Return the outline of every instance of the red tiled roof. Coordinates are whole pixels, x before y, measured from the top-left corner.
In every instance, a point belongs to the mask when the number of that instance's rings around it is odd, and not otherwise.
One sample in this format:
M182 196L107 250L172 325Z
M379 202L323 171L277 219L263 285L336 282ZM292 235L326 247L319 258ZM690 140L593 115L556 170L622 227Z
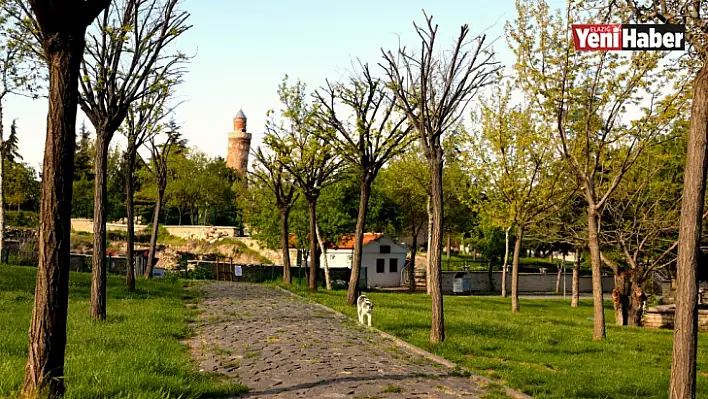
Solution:
M345 235L340 238L336 244L330 243L327 248L334 249L353 249L355 241L354 239L354 235ZM363 239L363 244L364 246L383 237L384 233L365 233Z

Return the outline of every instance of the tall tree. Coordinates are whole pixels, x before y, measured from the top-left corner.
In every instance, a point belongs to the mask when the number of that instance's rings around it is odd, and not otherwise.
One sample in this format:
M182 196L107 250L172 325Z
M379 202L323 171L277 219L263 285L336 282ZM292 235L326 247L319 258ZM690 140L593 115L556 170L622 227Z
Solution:
M676 314L674 334L673 356L669 392L669 399L694 399L696 394L696 359L698 332L698 314L696 297L698 292L698 256L702 232L702 223L708 166L708 72L706 38L708 22L705 17L707 3L703 0L679 2L667 2L632 0L627 0L627 4L633 9L635 15L639 21L652 20L663 23L677 23L686 25L686 39L693 54L691 73L694 78L692 87L693 93L684 175L684 182L680 216L677 275Z
M652 279L653 272L674 265L676 260L675 251L678 245L679 210L681 187L683 157L680 153L685 146L685 141L679 137L662 140L660 144L647 149L638 160L634 168L628 171L627 177L618 188L615 195L608 201L603 219L603 228L601 232L601 240L609 249L603 252L603 261L612 268L620 271L614 278L618 280L612 293L615 306L616 325L641 325L644 306L646 283Z
M593 277L594 324L593 340L601 340L606 337L604 316L599 231L600 219L606 203L643 150L652 143L652 138L663 132L676 113L676 93L665 94L656 88L672 87L671 76L658 67L666 54L659 52L637 52L627 55L616 52L575 52L568 37L571 21L590 20L609 23L609 18L620 18L627 15L618 7L600 12L572 3L567 8L565 17L551 11L545 2L518 0L517 4L518 16L514 23L508 23L506 29L509 43L517 58L515 68L528 98L534 100L541 118L555 129L556 146L580 184L587 207L587 240ZM635 108L639 117L631 118L626 108ZM614 149L617 143L624 146L620 156Z
M512 266L511 307L512 312L519 312L518 290L519 278L519 263L522 242L525 231L555 206L565 201L573 191L573 181L569 181L557 156L547 128L543 123L532 117L528 106L510 104L513 86L511 82L507 82L505 88L481 104L479 132L469 137L470 145L468 150L467 163L480 186L485 187L485 202L492 202L487 210L499 210L503 214L496 217L507 220L508 226L515 226L515 241Z
M289 242L290 238L289 227L289 216L291 210L300 195L296 191L296 185L293 176L289 173L278 159L276 153L258 148L255 152L255 157L254 170L250 175L250 179L255 180L254 184L264 185L271 192L274 197L276 207L278 208L280 220L280 246L283 265L283 280L285 284L291 284L291 277L289 249ZM288 129L282 123L278 125L272 118L267 122L271 131L275 130Z
M360 271L364 232L372 184L383 165L396 155L402 152L411 141L407 136L411 126L405 123L407 118L398 115L395 96L382 80L372 77L368 64L360 64L361 71L350 79L349 84L333 84L327 81L327 87L314 93L323 111L317 115L318 119L324 126L319 130L325 134L324 139L333 146L346 165L358 175L360 182L359 209L354 238L353 254L347 300L347 304L355 306ZM348 119L344 114L353 116Z
M128 143L124 154L125 158L125 183L127 227L127 257L126 280L129 291L135 291L135 282L134 225L135 221L134 202L134 189L135 171L138 154L138 149L167 127L164 121L174 110L176 106L169 106L168 101L174 94L175 86L181 82L181 77L184 71L180 68L175 68L168 74L154 74L144 81L144 89L146 94L139 100L129 106L129 110L126 115L125 122L121 129L122 133L126 136Z
M64 380L64 358L66 343L66 325L68 305L71 209L76 116L78 97L78 84L85 43L84 35L88 25L110 4L108 0L77 1L73 0L29 0L29 10L23 2L18 3L27 15L41 46L43 56L49 68L49 105L42 177L42 194L39 235L39 257L34 305L29 334L29 353L25 371L23 394L27 398L42 397L54 398L62 396L65 389Z
M164 133L167 137L163 143L158 144L156 140L157 135L153 135L149 138L151 158L149 163L143 162L155 181L156 189L156 195L152 226L148 259L148 264L145 271L145 279L151 279L152 275L159 228L160 213L163 205L168 182L168 163L171 154L179 152L186 145L186 140L182 139L179 131L179 127L175 121L171 119Z
M277 153L278 159L283 166L294 178L308 204L309 222L310 261L309 266L310 272L308 286L309 291L317 291L317 280L319 259L316 229L316 209L317 201L323 188L333 183L340 168L341 160L335 154L322 132L318 132L315 120L316 107L308 103L306 99L305 85L298 81L292 86L288 86L287 75L279 89L278 93L281 101L285 107L281 114L290 128L286 130L269 130L264 138L264 142Z
M423 228L427 223L426 201L428 188L425 181L421 182L418 178L420 174L425 175L425 164L415 152L411 151L400 155L392 160L386 168L382 169L379 183L384 191L397 207L406 233L410 234L412 238L410 253L410 262L408 268L408 283L410 292L415 290L415 275L416 257L418 246L418 237Z
M82 70L80 106L94 126L96 135L95 156L95 187L94 196L92 280L90 312L93 319L106 319L106 239L107 163L109 146L114 134L124 121L132 104L155 91L160 91L163 80L172 78L173 72L187 59L183 53L166 54L168 46L191 26L185 24L190 14L177 8L178 0L113 0L112 4L89 32L89 38Z
M485 45L486 35L469 38L469 25L463 25L450 53L444 58L438 56L436 45L438 27L424 11L426 24L422 27L414 23L414 27L421 41L421 52L415 55L402 46L394 52L382 50L384 60L382 65L401 108L410 123L419 135L421 146L429 164L431 179L431 189L432 229L430 250L428 254L430 265L430 285L432 300L432 322L430 340L434 343L442 342L445 337L444 331L443 300L441 286L441 258L443 227L443 194L442 185L443 155L442 136L458 122L464 109L481 87L494 83L499 67L492 59L493 54Z

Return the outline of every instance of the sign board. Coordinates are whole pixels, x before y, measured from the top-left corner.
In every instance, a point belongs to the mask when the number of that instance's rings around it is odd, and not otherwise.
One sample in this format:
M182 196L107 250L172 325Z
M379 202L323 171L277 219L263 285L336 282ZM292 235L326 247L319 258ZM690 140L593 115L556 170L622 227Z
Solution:
M240 266L236 265L235 267L234 265L234 275L238 277L241 277L243 275L242 272L242 266Z

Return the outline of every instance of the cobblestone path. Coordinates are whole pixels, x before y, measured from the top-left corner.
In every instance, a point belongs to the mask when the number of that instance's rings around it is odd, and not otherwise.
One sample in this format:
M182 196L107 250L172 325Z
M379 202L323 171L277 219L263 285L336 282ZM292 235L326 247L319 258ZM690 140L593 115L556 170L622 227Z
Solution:
M195 325L197 333L189 342L193 354L204 371L220 373L249 387L248 398L348 398L353 399L396 398L482 398L486 389L466 377L450 375L450 369L408 352L376 333L359 326L351 320L323 309L303 299L266 286L242 283L213 282L202 286L206 293L199 307L203 311Z

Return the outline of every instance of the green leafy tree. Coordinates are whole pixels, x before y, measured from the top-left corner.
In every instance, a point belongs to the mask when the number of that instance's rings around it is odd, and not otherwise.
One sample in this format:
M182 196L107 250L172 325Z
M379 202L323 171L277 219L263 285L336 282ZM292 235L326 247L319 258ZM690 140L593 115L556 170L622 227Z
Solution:
M323 188L334 182L341 165L341 160L336 155L333 148L324 137L315 123L316 108L306 101L305 85L298 81L293 86L288 86L286 75L278 91L279 96L284 108L281 112L281 116L291 128L284 130L269 129L263 141L276 152L279 161L283 166L294 178L300 190L308 204L308 211L310 220L309 237L310 242L309 251L310 256L308 289L314 292L317 288L317 277L319 260L316 227L317 223L316 212L317 201Z
M72 205L72 216L83 218L93 218L93 199L94 175L93 170L94 148L91 133L86 127L84 122L79 131L74 160L73 202Z
M127 230L127 257L126 280L129 291L135 291L135 256L134 252L135 218L134 196L135 188L135 172L139 149L167 127L166 119L174 110L176 106L170 106L169 101L174 96L176 87L181 81L184 69L174 67L168 74L160 73L152 73L143 83L145 95L129 105L124 124L119 130L126 136L128 143L125 152L125 178ZM152 264L147 268L152 272Z
M161 209L165 199L165 194L169 180L169 160L171 154L180 152L186 144L186 140L181 138L179 127L174 120L171 120L162 135L167 136L163 143L158 143L156 139L157 135L152 135L148 141L150 145L151 158L149 163L142 162L145 166L144 170L148 172L155 188L153 218L148 259L148 265L145 272L145 279L152 279L152 274L158 235Z
M506 230L510 226L515 226L515 242L513 255L511 288L512 312L519 312L518 289L519 262L524 232L555 206L565 201L574 188L572 179L568 179L556 154L547 125L531 116L530 107L510 104L513 85L508 81L502 91L481 103L479 131L469 137L470 145L467 151L467 164L484 192L483 209Z
M619 7L597 11L572 2L567 9L565 17L542 1L517 1L518 18L507 24L508 41L517 58L514 66L526 97L532 100L540 118L555 130L553 137L562 157L579 182L587 207L588 244L593 276L594 323L593 340L602 340L606 336L604 319L599 231L599 221L606 204L642 152L652 143L652 139L665 131L683 104L684 96L672 91L667 95L663 89L672 87L675 80L671 70L660 66L667 54L660 52L636 52L629 54L618 52L575 52L568 37L572 21L618 22L628 15ZM633 117L626 111L632 107L639 116Z
M410 292L415 290L415 277L416 257L418 246L418 237L428 221L426 206L428 192L426 184L417 179L422 169L424 175L426 165L415 151L411 151L397 157L382 170L379 182L381 189L394 203L398 211L402 226L411 237L410 262L408 268L408 283Z
M7 98L11 95L33 95L37 87L38 76L36 70L31 68L32 52L26 44L30 36L25 32L17 29L16 22L11 16L14 12L18 12L16 3L8 0L0 0L0 145L2 149L0 167L0 254L4 253L5 221L5 172L6 166L4 161L16 153L16 134L14 138L15 142L5 142L4 137L4 105ZM12 133L16 128L16 123L13 119L11 130L10 140L14 139Z
M263 187L267 188L272 194L275 205L278 209L280 222L280 244L283 267L283 280L285 284L291 284L291 278L289 248L290 233L289 226L289 215L292 208L299 196L296 191L296 186L294 178L289 174L277 157L277 153L259 148L255 152L255 158L254 169L250 176L251 180L255 180L254 183L259 184ZM283 126L275 127L275 122L271 119L269 123L272 129L288 129Z

